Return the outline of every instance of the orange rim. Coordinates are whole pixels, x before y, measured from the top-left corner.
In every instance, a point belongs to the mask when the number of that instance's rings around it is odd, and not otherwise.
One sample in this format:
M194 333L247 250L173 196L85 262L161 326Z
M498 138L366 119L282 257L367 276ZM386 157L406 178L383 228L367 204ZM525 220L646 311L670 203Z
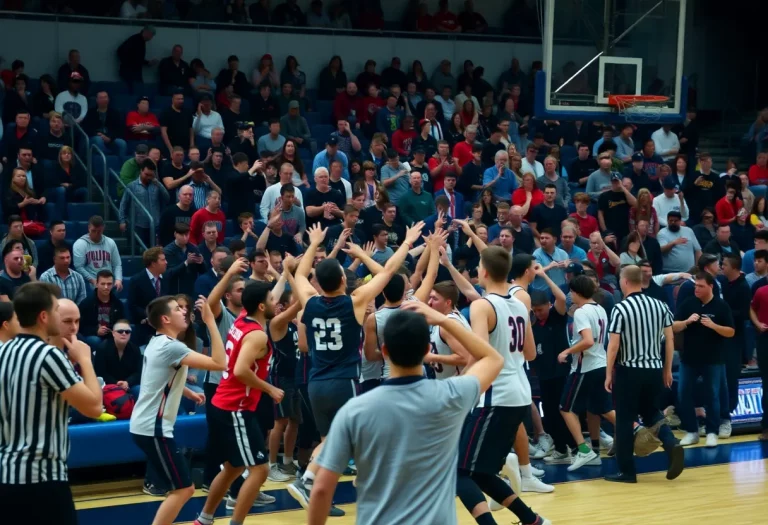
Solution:
M669 100L669 96L653 95L609 95L608 100L608 104L612 106L620 106L624 107L631 106L641 103L662 103Z

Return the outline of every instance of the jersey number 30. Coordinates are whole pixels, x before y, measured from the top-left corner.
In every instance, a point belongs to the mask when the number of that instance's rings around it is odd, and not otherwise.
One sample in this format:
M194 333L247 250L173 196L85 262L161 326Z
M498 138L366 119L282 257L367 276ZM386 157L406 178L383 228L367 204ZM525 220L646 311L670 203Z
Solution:
M326 319L316 318L312 320L312 325L314 329L315 349L318 351L338 351L342 349L343 344L340 319L336 318L332 318Z
M508 323L511 331L510 342L510 351L511 353L523 351L525 335L525 321L522 317L518 316L516 317L508 317Z

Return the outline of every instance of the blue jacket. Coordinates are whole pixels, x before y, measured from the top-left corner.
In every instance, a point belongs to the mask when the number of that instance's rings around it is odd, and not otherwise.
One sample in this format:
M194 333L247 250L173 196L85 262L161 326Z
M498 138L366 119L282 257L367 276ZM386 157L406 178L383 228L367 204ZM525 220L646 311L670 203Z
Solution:
M465 209L464 196L456 191L454 190L453 196L455 201L455 218L460 219L464 219L466 216ZM446 195L445 189L435 192L434 197L436 198L442 195Z
M168 285L170 294L185 294L193 298L195 285L195 281L200 274L205 272L205 264L193 264L185 265L188 253L194 253L198 255L199 251L196 246L189 243L184 251L174 241L164 247L164 251L168 265L164 278L169 281Z
M505 168L503 176L491 187L494 196L501 200L510 201L512 192L517 189L517 181L511 169ZM485 170L483 177L483 185L486 185L494 180L498 172L498 168L494 165Z
M323 149L318 152L313 161L312 170L312 175L320 167L324 167L330 171L330 163L334 160L339 160L342 164L342 178L348 181L350 180L348 169L348 159L345 153L338 151L334 157L330 158L326 149ZM314 186L314 177L308 177L313 188Z
M213 269L209 269L196 280L194 290L194 298L202 294L205 298L209 295L220 279L214 272Z

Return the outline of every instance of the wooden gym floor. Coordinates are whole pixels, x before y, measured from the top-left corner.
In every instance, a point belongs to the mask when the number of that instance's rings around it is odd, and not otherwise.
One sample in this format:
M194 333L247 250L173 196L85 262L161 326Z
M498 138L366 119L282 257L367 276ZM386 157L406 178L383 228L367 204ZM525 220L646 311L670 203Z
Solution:
M768 443L757 441L753 434L722 440L717 448L692 447L686 450L686 469L678 480L670 482L665 479L666 457L661 451L644 458L636 458L639 475L637 485L616 484L603 481L601 475L615 471L615 461L604 457L602 467L584 467L573 473L568 473L565 465L547 466L540 460L533 463L546 471L545 482L557 485L553 494L523 493L523 500L537 512L551 520L553 525L572 524L607 525L644 523L649 525L662 524L691 525L703 523L738 523L742 525L768 524ZM73 487L81 525L150 524L160 500L142 494L139 481ZM284 484L266 482L265 491L278 499L274 504L254 511L245 522L251 525L297 525L306 523L306 514L288 494ZM344 518L329 518L328 523L339 525L355 524L354 490L350 478L342 478L334 500L348 513ZM182 511L177 523L192 523L205 502L205 494L198 490L195 496ZM506 524L518 521L513 514L503 510L493 514L497 522ZM474 521L457 499L459 524L472 525ZM229 524L223 502L217 513L217 524Z

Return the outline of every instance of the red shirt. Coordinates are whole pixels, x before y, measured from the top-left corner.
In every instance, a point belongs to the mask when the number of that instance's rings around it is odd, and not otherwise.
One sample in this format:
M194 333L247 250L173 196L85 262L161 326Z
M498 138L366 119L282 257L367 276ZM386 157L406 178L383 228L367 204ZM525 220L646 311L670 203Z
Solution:
M392 136L392 147L397 151L399 155L409 157L411 152L412 144L417 135L415 130L404 131L402 130L396 130Z
M131 128L137 125L149 125L155 127L159 127L160 125L156 116L150 112L145 115L140 115L138 111L130 111L126 117L126 131L125 138L128 140L147 140L152 138L151 133L134 133Z
M335 120L343 119L347 119L353 110L358 121L363 122L367 122L367 115L364 115L365 109L362 98L358 96L351 97L345 92L340 92L336 97L334 101L333 114Z
M588 238L594 232L599 231L599 226L598 222L596 218L590 215L583 218L579 216L576 211L569 216L577 219L581 231L580 236Z
M447 30L454 31L458 26L458 17L450 11L444 12L439 12L433 15L434 22L437 27L441 27Z
M727 200L727 197L723 197L715 204L715 210L717 218L717 222L720 224L728 224L735 218L739 210L744 206L740 199L736 198L731 202Z
M591 250L587 254L587 258L595 265L595 269L598 276L598 280L602 280L607 272L608 273L613 274L614 272L608 256L606 252L601 252L599 258L595 257L595 256Z
M532 193L532 198L529 206L529 210L525 217L527 220L531 215L533 208L544 201L544 197L543 193L539 188L535 188ZM524 206L527 198L525 188L519 187L512 193L511 197L512 205Z
M417 22L417 31L429 32L434 31L435 26L433 17L427 14L418 17Z
M203 229L206 222L212 222L216 223L218 231L217 242L223 245L225 237L225 230L226 216L220 209L217 213L212 213L206 208L202 208L194 213L191 219L190 226L190 242L196 245L203 241Z
M760 167L757 165L753 165L749 168L748 175L751 185L763 185L768 184L768 166L764 167Z
M768 286L761 286L755 293L751 303L751 307L757 315L758 321L765 324L768 324Z
M444 188L444 180L445 174L451 172L455 173L456 170L454 165L447 165L436 175L432 177L433 189L433 193L436 193ZM436 168L441 162L438 158L433 157L429 159L428 164L430 171Z
M456 144L453 149L452 155L459 160L459 164L463 167L468 163L473 161L472 145L467 143L465 140Z
M236 378L234 371L240 352L243 340L247 334L257 330L263 331L262 326L254 320L241 315L233 324L229 331L226 342L227 360L227 369L224 371L211 403L221 410L233 411L255 411L263 391L249 387ZM272 350L271 343L267 340L267 353L250 365L250 369L255 372L259 379L267 381Z

